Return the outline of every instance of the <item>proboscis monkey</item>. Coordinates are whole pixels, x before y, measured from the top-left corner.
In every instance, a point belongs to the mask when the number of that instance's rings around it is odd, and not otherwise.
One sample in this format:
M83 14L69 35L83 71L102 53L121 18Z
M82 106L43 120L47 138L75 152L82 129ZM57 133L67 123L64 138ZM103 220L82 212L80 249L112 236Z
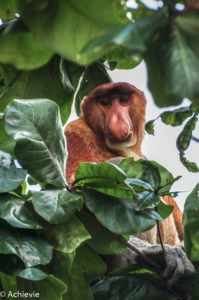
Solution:
M94 162L98 163L106 161L116 161L118 157L134 157L136 160L140 158L145 158L141 151L141 146L144 135L146 99L143 92L128 83L107 83L99 86L92 91L84 99L81 104L81 108L82 114L77 120L70 123L65 129L65 134L67 138L68 156L66 168L66 174L68 183L73 183L76 171L80 162ZM163 198L164 202L174 207L173 213L167 219L160 223L160 226L163 243L173 246L177 246L183 237L182 214L174 199L168 195ZM168 256L177 257L176 263L166 258L167 267L164 275L168 277L168 268L170 273L172 268L174 274L172 284L179 278L179 271L182 267L178 267L179 255L183 261L183 264L187 266L184 271L181 270L181 275L190 271L193 266L189 267L189 262L181 249L169 247ZM150 244L157 244L159 241L156 226L149 231L139 234L139 239L131 236L130 242L139 244L138 246L149 249L148 254L151 250L155 255L161 251L160 246L150 246ZM150 243L140 242L140 238ZM176 254L180 250L180 255Z

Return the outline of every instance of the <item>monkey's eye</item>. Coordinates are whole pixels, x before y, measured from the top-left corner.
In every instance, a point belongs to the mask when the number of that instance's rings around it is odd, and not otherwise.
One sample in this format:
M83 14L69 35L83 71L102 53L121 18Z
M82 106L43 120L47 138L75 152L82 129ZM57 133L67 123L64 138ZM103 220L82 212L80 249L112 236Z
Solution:
M109 105L110 101L107 99L102 99L101 98L100 103L102 106L106 106Z
M128 103L129 99L127 96L120 96L120 103Z

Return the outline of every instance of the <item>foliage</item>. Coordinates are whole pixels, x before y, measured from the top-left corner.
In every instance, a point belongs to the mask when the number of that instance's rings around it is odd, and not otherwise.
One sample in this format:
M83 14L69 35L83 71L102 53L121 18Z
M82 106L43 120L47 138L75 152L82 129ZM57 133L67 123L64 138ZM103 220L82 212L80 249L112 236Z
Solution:
M198 11L183 1L185 5L183 12L178 11L176 7L177 1L164 1L164 6L154 11L138 0L136 9L127 8L126 1L112 0L77 1L45 0L36 1L2 0L0 4L0 17L2 21L0 28L0 217L0 272L1 290L7 293L21 291L29 293L39 292L39 299L60 300L102 299L135 299L159 299L160 295L163 299L199 299L198 272L190 277L181 279L174 288L169 288L156 272L146 269L135 269L132 265L106 277L106 266L100 255L108 255L121 254L127 245L123 241L130 234L135 234L153 227L156 223L168 217L173 208L162 203L160 196L173 195L169 190L176 179L163 167L152 161L125 159L117 166L107 163L98 164L88 163L80 165L72 189L73 193L68 189L65 178L65 168L66 152L62 126L69 118L73 100L77 114L80 114L80 102L97 85L112 81L107 71L115 68L130 69L136 66L144 58L147 66L148 76L148 86L157 105L161 107L179 105L185 96L192 101L191 106L161 113L160 117L164 123L174 126L187 122L177 140L177 145L182 163L191 171L198 171L198 167L193 163L187 161L184 155L190 143L199 112L199 88L198 84L199 66L199 33ZM184 215L185 237L185 249L188 256L197 267L199 257L198 240L198 184L186 201ZM25 178L29 174L29 184L39 184L40 191L30 191ZM153 120L145 127L150 133L154 133Z

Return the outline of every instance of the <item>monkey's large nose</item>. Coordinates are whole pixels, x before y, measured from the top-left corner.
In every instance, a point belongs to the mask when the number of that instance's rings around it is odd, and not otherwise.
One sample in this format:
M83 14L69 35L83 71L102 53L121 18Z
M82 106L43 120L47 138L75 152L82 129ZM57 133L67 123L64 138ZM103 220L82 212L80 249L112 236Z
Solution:
M116 142L120 142L125 140L129 137L130 133L130 125L128 119L124 118L122 115L118 114L113 114L110 120L109 126L109 130L111 139L112 140Z

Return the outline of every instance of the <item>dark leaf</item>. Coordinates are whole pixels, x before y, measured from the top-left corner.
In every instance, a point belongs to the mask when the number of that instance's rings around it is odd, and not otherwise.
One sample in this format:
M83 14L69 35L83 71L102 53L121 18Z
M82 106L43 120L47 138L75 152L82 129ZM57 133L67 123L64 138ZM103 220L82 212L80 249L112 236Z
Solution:
M70 299L79 300L92 300L93 298L90 291L90 283L97 279L104 274L106 270L106 266L102 259L98 256L87 246L84 246L77 249L77 252L72 269L71 275L68 282L68 287L69 289L67 293L64 298L64 300L72 300Z
M75 107L77 115L80 115L81 111L80 108L80 104L84 97L88 95L89 92L98 86L102 84L111 82L112 81L103 64L96 63L87 67L80 82L77 92L74 99L75 103Z
M191 139L192 135L192 131L195 129L196 123L198 119L196 115L194 115L185 125L182 132L179 135L177 139L177 147L179 151L185 151L189 146Z
M139 212L135 211L135 208L130 201L125 200L105 195L93 190L83 190L82 194L83 194L87 208L95 215L99 222L113 233L122 234L136 234L147 230L151 228L155 225L153 212L148 210Z
M172 31L169 36L167 41L162 49L162 61L165 73L166 80L169 93L177 95L180 97L186 97L192 100L198 99L199 95L199 87L198 83L199 69L199 59L197 55L193 51L190 47L184 34L174 27Z
M165 25L165 21L167 20L167 15L164 10L159 11L150 16L140 19L133 23L129 25L119 27L111 29L103 34L96 37L92 40L83 48L82 53L90 53L92 56L92 52L96 53L103 55L111 49L113 49L117 46L123 46L135 54L139 53L143 53L146 49L146 43L152 39L155 34L161 27Z
M182 102L183 98L172 94L170 90L168 90L164 71L162 61L162 55L160 50L160 46L166 37L164 39L164 32L160 32L160 37L150 42L150 43L145 54L144 55L144 59L146 63L147 67L148 75L148 87L151 93L156 104L160 107L178 105Z
M23 233L11 231L12 230L1 229L0 234L0 254L13 254L18 256L25 264L26 268L34 266L41 264L44 265L49 263L52 257L52 247L47 243L43 240L37 237L32 234Z
M53 51L44 47L34 39L33 35L29 32L25 26L23 27L20 20L16 20L11 22L7 25L3 31L0 36L1 52L0 58L0 62L7 64L11 64L18 69L23 70L29 70L37 68L42 66L46 64L51 58L53 54Z
M56 56L44 67L31 71L24 71L22 72L18 71L11 66L5 65L0 66L0 79L2 79L4 83L1 90L1 86L0 88L1 95L0 96L0 110L3 111L8 103L12 100L17 98L20 99L46 98L51 99L57 103L60 106L62 122L65 123L70 115L72 102L73 98L73 91L69 90L67 86L63 85L63 74L60 74L60 57ZM73 64L67 63L67 72L71 74L69 75L74 78L78 74L72 69Z
M53 224L57 224L65 222L69 220L74 214L76 210L80 210L83 204L83 199L78 195L76 195L64 190L48 190L44 191L34 192L32 194L32 200L35 211L48 222Z
M150 277L141 277L133 275L135 276L118 276L108 277L98 282L92 286L92 292L95 300L112 300L119 299L126 300L130 299L137 300L146 300L144 299L153 300L159 300L160 298L166 300L183 300L176 293L172 291L150 279Z
M121 242L116 239L115 235L108 230L98 222L96 218L91 214L87 212L83 211L78 215L80 219L83 223L90 234L92 238L88 240L87 243L96 253L101 254L107 255L120 254L125 250L126 246Z
M122 24L127 24L128 21L125 10L120 2L102 0L96 0L94 5L89 1L82 0L77 2L74 0L64 2L60 0L56 1L48 1L43 9L39 8L37 2L30 2L19 1L20 13L23 19L35 37L38 42L69 60L82 65L87 65L100 57L98 52L93 52L89 54L82 54L81 49L94 37L111 28L115 28ZM120 15L116 14L115 9L120 10Z
M67 287L65 283L52 275L48 275L45 279L37 281L34 281L25 279L17 278L17 287L19 291L23 291L24 293L28 293L30 296L32 292L32 294L36 300L36 296L39 300L58 300L62 299L62 295L67 291Z
M19 198L2 195L0 198L0 218L4 220L13 227L27 229L41 229L42 227L41 223L38 221L33 209L31 203Z
M61 252L68 254L74 252L82 243L91 238L90 234L88 232L82 223L77 217L73 217L71 220L66 223L61 224L54 226L49 234L49 237L51 241L51 244L53 244L53 248Z
M187 198L185 203L183 217L183 223L185 231L184 236L184 241L186 253L189 259L193 261L199 261L199 184L197 184L193 191L191 193Z

